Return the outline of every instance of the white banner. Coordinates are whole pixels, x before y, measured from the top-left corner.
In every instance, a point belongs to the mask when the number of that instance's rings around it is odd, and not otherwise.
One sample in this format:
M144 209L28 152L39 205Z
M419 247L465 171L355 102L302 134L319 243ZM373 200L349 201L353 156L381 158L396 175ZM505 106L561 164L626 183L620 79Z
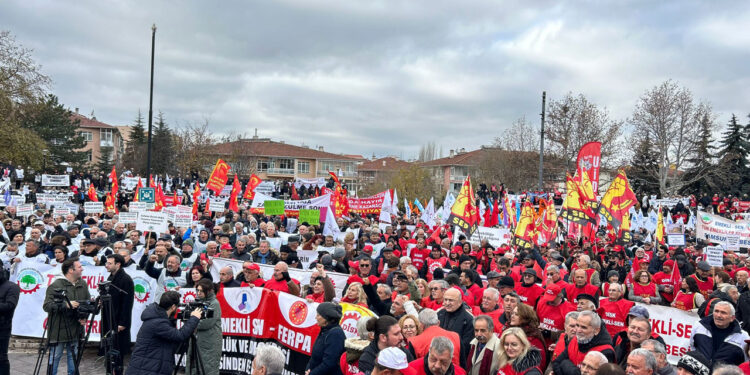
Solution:
M84 205L84 213L88 214L93 213L100 213L104 212L104 206L102 202L85 202Z
M235 276L242 271L242 267L243 261L230 259L218 258L213 258L210 270L212 276L214 280L219 280L219 272L221 268L228 266L232 268ZM336 292L336 298L342 298L343 289L350 275L331 272L326 272L333 284ZM310 276L314 270L289 268L290 277L299 281L301 288L310 283ZM270 280L273 276L273 265L268 265L258 264L261 269L261 274L264 280Z
M146 211L150 209L150 204L146 202L139 202L141 201L135 202L130 202L128 206L129 211L134 212L139 212Z
M326 185L326 181L324 177L320 177L318 178L307 179L301 178L296 178L294 184L295 188L298 189L303 185L307 187L318 186L316 187L321 188Z
M119 222L126 224L137 223L138 216L139 212L120 212L118 215Z
M210 197L209 206L211 212L224 212L225 210L225 204L227 200L227 198L217 197Z
M193 216L192 212L178 212L174 214L174 219L173 223L175 227L191 228Z
M42 307L47 289L52 282L61 276L60 266L52 266L40 263L27 261L15 265L14 273L11 277L11 282L17 282L21 290L17 308L13 319L12 334L21 336L42 337L45 323L47 316ZM142 323L140 316L147 305L153 302L153 291L156 287L156 280L148 276L145 272L127 269L125 271L130 275L134 282L135 296L132 313L131 341L134 342ZM109 275L104 266L84 266L82 278L87 285L92 298L98 297L98 284L106 279ZM100 314L94 317L95 323L91 332L90 341L98 342L100 338Z
M254 191L257 195L257 193L268 195L272 195L275 190L275 186L273 182L271 181L262 181L254 190Z
M55 206L62 205L70 201L70 197L66 194L56 194L44 193L36 194L37 203L44 204L48 207L55 205Z
M61 187L70 187L70 180L68 175L54 175L42 174L42 186Z
M468 241L472 243L480 244L482 240L487 239L490 245L496 248L504 244L510 244L512 234L508 228L497 228L483 227L479 226ZM456 226L453 237L454 243L458 242L458 236L464 233Z
M750 248L750 222L746 221L735 222L716 215L709 214L698 210L696 222L696 237L704 239L710 242L717 243L726 248L732 242L734 242L734 237L739 237L739 247Z
M672 364L676 364L680 357L689 350L689 344L691 335L694 327L699 324L699 318L696 313L684 311L676 308L664 306L635 303L644 307L649 311L649 317L652 327L652 332L659 334L665 340L668 361Z
M33 213L34 209L34 205L32 204L22 204L17 207L16 215L26 217L30 216Z
M138 182L138 177L122 177L121 181L119 186L125 190L130 191L132 191L136 189ZM149 186L147 181L146 178L141 178L141 182L143 187Z

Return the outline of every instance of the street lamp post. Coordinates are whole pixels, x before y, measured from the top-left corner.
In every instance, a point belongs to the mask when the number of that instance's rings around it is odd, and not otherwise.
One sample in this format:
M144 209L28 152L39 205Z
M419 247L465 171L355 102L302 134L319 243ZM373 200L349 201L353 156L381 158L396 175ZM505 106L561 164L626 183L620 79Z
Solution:
M153 106L153 94L154 72L154 61L155 39L156 26L153 23L152 28L152 40L151 59L150 82L149 112L148 119L148 131L147 154L147 165L146 176L149 182L151 181L151 166L152 144L152 128Z

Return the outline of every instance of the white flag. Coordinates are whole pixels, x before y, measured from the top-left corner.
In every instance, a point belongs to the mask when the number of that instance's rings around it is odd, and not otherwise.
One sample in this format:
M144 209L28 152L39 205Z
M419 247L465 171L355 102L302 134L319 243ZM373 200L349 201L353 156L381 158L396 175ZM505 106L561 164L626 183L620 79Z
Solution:
M387 190L381 207L381 210L379 220L380 223L391 223L391 214L392 204L390 194Z
M431 198L427 206L422 214L421 218L425 223L431 227L435 226L436 224L434 217L435 215L434 200L435 199Z
M343 237L337 223L333 213L333 207L327 207L326 219L325 224L323 230L323 235L332 235L336 241L338 238Z
M397 191L398 190L394 189L392 204L391 213L395 215L398 215L399 212L398 207L398 198Z

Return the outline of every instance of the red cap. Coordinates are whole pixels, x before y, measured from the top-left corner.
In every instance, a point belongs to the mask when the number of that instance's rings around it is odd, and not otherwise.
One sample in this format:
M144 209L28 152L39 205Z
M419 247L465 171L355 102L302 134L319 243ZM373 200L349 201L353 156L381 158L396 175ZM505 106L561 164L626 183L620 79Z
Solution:
M622 252L623 250L623 246L621 245L616 245L613 247L613 251L618 252Z
M398 250L393 250L394 256L398 258L402 257L401 256L401 252Z
M365 245L362 250L364 252L371 254L373 251L374 250L372 246L370 245Z
M545 294L550 296L555 297L561 293L562 289L559 285L553 283L549 283L551 284L548 284L546 289Z
M255 263L251 263L249 266L245 266L242 268L249 270L253 270L260 271L260 269L259 265Z
M228 243L224 243L226 244L221 245L220 250L231 250L233 249L231 245Z
M674 266L675 261L671 260L672 259L666 261L662 264L665 266L669 266L667 267L673 268Z
M349 267L355 269L355 270L359 270L359 262L357 261L348 261L348 263Z

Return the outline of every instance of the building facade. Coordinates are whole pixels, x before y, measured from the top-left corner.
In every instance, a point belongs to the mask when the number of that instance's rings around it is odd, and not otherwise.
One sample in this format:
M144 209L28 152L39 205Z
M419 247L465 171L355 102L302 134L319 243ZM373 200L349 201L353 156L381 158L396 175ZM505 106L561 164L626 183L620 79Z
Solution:
M102 156L102 151L110 150L110 161L118 165L124 153L125 143L120 132L118 127L98 121L95 117L90 118L74 112L71 119L79 121L77 132L86 139L86 144L82 151L87 152L88 164L92 166L98 162Z

